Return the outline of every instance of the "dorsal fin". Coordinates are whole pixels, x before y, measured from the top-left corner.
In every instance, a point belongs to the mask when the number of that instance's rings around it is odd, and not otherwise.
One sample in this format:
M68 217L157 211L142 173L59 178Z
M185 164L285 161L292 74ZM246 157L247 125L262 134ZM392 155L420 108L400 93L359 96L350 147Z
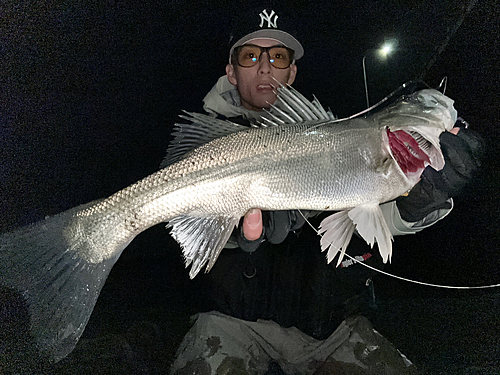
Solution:
M243 125L237 124L231 121L218 119L207 115L184 111L185 115L178 116L190 122L186 124L176 123L172 134L174 137L168 147L166 156L161 163L160 168L164 168L182 159L187 153L204 144L209 142L214 139L222 137L248 128Z
M170 142L166 156L159 167L164 168L180 160L189 152L200 146L213 140L248 128L247 127L227 120L223 120L202 114L184 111L185 115L180 115L180 117L189 121L187 124L175 123L173 133L174 139ZM277 100L270 110L265 110L257 124L264 127L305 122L318 123L318 122L335 120L336 118L330 110L325 110L315 96L312 103L296 90L290 86L285 86L281 84L277 91Z
M285 86L281 84L277 90L277 99L270 111L265 111L259 125L266 126L272 125L275 126L286 124L306 122L315 122L336 120L336 116L329 110L325 110L315 96L312 102L307 99L295 89L290 86Z

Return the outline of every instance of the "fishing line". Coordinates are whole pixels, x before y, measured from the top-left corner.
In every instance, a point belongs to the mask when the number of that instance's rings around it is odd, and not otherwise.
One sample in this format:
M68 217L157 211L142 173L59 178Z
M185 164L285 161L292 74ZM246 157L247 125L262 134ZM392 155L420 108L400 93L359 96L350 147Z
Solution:
M353 257L346 253L343 254L352 260L352 261L361 265L384 275L392 277L401 280L417 284L422 285L439 288L450 289L470 290L475 289L484 289L491 288L500 287L500 284L496 284L483 286L454 286L435 284L423 282L395 275L376 268L369 265L363 262L358 261ZM315 232L321 237L322 237L318 230L312 225L300 210L298 210L304 219Z

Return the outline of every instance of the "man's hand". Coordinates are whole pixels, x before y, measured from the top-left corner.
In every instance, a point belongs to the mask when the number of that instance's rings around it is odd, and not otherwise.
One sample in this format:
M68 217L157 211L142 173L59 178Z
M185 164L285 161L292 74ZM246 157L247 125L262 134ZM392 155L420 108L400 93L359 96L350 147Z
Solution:
M244 237L248 240L251 241L257 240L261 237L263 228L262 217L262 211L257 208L252 208L246 213L244 217L242 229Z
M466 127L456 126L448 132L443 132L440 136L440 145L445 161L443 169L437 171L429 167L423 172L420 181L413 187L408 196L396 198L396 203L402 219L409 222L416 222L421 220L433 211L440 209L451 209L451 203L448 199L463 192L468 183L470 183L481 164L481 160L484 152L484 142L480 136ZM463 120L459 119L455 125L466 124Z

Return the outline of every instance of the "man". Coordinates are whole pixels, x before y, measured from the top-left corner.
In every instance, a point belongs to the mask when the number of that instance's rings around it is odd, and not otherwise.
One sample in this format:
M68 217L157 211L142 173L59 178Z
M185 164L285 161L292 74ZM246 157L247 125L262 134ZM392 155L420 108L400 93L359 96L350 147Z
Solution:
M226 76L221 77L219 81L204 99L204 109L208 112L230 118L237 115L247 119L259 119L262 113L263 108L268 108L276 101L276 93L275 88L279 83L283 85L293 85L297 71L297 67L294 62L303 56L303 49L300 43L291 35L278 29L264 28L245 35L231 47L229 63L226 67ZM244 235L247 240L254 241L260 238L262 233L262 214L260 210L256 209L249 211L245 216L242 227ZM270 15L264 10L260 15L264 14L269 17L275 14L272 10ZM254 47L275 47L268 51ZM278 60L283 61L283 65L278 65ZM233 87L228 86L229 82Z
M387 341L375 334L365 319L351 317L358 313L369 314L373 305L372 272L361 265L347 261L337 268L328 264L319 250L318 238L310 228L302 228L305 221L298 211L263 212L253 208L245 216L239 231L232 238L209 273L197 276L206 279L210 301L206 309L221 312L201 314L179 349L172 371L181 373L197 370L208 373L246 373L251 370L260 373L313 373L317 371L355 371L358 364L375 371L391 369L403 374L408 364ZM268 108L277 99L273 89L278 83L292 85L297 73L296 61L303 55L303 48L293 36L278 28L274 11L264 10L259 14L261 22L256 30L246 34L232 46L226 72L204 99L204 109L211 114L244 124L249 124L259 117L263 108ZM445 134L442 138L447 167L441 172L427 171L409 196L384 204L382 208L393 235L415 233L445 217L452 209L451 193L458 193L478 164L474 154L479 142L465 131L455 128L453 134ZM375 268L383 267L380 257L358 238L353 238L347 252ZM371 362L369 351L375 347L389 359L382 369ZM353 331L361 339L355 344L364 346L365 357L354 350Z

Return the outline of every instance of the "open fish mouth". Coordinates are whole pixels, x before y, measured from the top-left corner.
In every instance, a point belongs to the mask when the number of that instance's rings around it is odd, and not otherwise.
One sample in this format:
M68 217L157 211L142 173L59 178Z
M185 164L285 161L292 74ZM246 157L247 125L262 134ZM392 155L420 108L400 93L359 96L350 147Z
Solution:
M431 164L431 156L434 151L434 145L419 133L411 130L407 131L401 130L392 131L387 128L387 134L391 151L394 158L403 172L407 175L420 172L426 167Z

